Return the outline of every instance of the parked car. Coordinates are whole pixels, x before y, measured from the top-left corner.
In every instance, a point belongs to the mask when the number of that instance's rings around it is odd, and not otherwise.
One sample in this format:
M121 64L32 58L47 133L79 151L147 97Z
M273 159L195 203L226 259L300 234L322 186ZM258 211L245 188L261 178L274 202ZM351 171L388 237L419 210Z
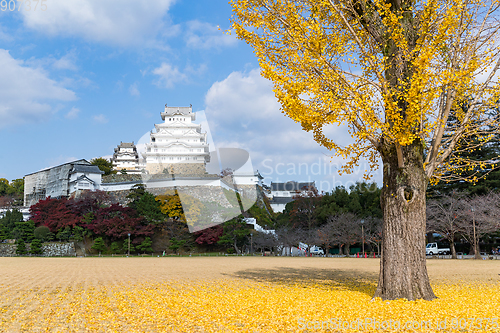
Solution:
M444 255L452 253L450 252L452 251L448 248L439 248L437 243L428 243L426 247L426 255Z
M314 245L310 247L310 252L311 254L320 255L324 255L324 250L317 246L315 246Z

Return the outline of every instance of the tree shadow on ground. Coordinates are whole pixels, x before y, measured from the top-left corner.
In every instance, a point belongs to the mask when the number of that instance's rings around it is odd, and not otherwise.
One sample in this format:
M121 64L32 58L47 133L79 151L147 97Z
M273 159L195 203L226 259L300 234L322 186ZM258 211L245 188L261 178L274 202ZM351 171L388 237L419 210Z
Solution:
M330 289L342 289L364 293L372 297L375 292L378 276L377 274L355 270L323 269L305 267L300 269L288 267L279 267L272 269L251 269L239 271L232 274L227 274L228 276L233 277L261 282L275 283L279 284L312 286Z

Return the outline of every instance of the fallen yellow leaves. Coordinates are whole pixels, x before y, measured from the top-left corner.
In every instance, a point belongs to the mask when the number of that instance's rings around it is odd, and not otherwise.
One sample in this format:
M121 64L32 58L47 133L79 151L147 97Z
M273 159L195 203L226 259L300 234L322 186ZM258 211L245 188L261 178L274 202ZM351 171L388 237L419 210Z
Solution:
M29 290L18 294L14 300L0 300L0 332L28 331L33 332L255 332L314 332L325 331L320 327L332 329L333 323L362 322L397 322L402 323L428 321L429 328L419 327L418 331L436 331L433 323L446 323L446 331L461 331L452 329L453 319L463 318L470 323L471 318L498 318L500 299L500 284L442 284L433 286L439 300L410 302L403 300L394 301L370 300L376 285L370 281L363 282L348 280L335 283L273 283L231 279L202 282L176 282L108 285L47 290ZM484 331L500 331L492 322L481 322ZM382 331L370 327L362 326L355 330L347 328L339 331ZM473 331L480 323L476 321L475 326L467 327L466 331ZM7 292L5 285L0 287L0 295Z

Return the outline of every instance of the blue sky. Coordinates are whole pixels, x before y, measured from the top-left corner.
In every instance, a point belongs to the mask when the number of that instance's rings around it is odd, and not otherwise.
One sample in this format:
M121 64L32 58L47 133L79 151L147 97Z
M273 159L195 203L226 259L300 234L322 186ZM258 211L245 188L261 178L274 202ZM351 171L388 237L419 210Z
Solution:
M231 9L226 0L176 0L45 0L46 10L34 9L35 2L20 8L17 1L15 11L0 11L0 139L1 145L0 178L15 179L44 168L80 158L91 158L110 155L119 142L137 141L161 121L160 114L166 102L172 106L193 106L193 111L205 111L216 147L242 148L249 151L253 164L266 178L265 183L290 180L313 181L324 191L338 185L349 185L363 177L364 164L351 175L339 176L335 167L343 162L337 158L330 164L331 153L319 147L312 139L312 135L302 131L300 126L281 114L270 83L259 76L259 67L251 48L231 35L224 34L230 23ZM339 128L331 128L330 135L346 142L346 131ZM380 181L379 171L374 179Z

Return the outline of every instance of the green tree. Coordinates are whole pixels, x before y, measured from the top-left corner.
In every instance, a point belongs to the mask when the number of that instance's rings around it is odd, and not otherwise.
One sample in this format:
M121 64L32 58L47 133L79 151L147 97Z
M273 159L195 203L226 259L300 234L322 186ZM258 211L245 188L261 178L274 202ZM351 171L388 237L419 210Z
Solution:
M57 232L56 237L59 241L63 241L65 242L69 240L72 234L71 232L71 228L68 226L63 229L60 229L58 233Z
M186 240L179 240L174 237L170 239L170 243L169 248L170 249L177 253L178 253L178 250L184 246L186 242Z
M43 254L42 245L41 240L37 238L36 238L32 240L31 244L31 248L30 252L33 254L37 255L38 254Z
M15 222L15 227L12 232L12 236L16 239L23 239L24 241L31 242L31 240L35 237L34 233L35 227L34 222L31 220L27 221L23 221Z
M0 196L2 196L6 195L11 194L11 190L10 185L8 180L4 178L0 178Z
M123 243L122 250L124 253L128 253L129 249L129 243L127 238ZM134 253L135 251L135 246L130 241L130 253Z
M16 250L16 254L20 255L24 255L27 254L26 245L23 239L21 238L16 241L17 246Z
M149 252L149 253L153 252L152 246L152 242L150 237L146 237L141 244L137 246L138 249L144 253Z
M14 210L9 210L5 212L5 215L1 218L0 219L0 235L1 239L10 239L15 237L11 234L16 226L16 222L22 222L23 220L23 214L16 209L12 209Z
M240 248L243 246L249 235L250 231L247 226L246 222L243 221L243 216L238 217L228 221L223 224L223 234L217 243L220 245L229 246L233 247L237 254L240 254L241 252Z
M24 196L24 179L14 179L10 184L10 186L12 189L15 195L22 197Z
M117 242L112 242L110 248L111 253L115 254L119 254L117 253L121 252L121 248L119 243Z
M149 223L158 224L163 223L166 217L161 210L161 202L156 200L156 197L152 194L148 192L143 184L135 184L127 196L130 201L127 206L136 210L138 215L144 217Z
M100 238L95 239L94 243L91 248L99 252L99 253L107 251L106 250L106 245L102 237L98 237Z
M50 229L46 226L43 225L36 228L35 227L34 234L35 238L41 240L42 242L47 241L48 235L50 233Z
M72 240L76 242L80 242L84 240L84 238L87 234L87 230L82 227L78 226L74 226L71 233L70 240Z
M91 164L94 165L98 166L100 170L104 172L104 175L116 174L116 171L113 170L113 166L112 162L108 160L101 157L97 158L95 158L90 161Z

